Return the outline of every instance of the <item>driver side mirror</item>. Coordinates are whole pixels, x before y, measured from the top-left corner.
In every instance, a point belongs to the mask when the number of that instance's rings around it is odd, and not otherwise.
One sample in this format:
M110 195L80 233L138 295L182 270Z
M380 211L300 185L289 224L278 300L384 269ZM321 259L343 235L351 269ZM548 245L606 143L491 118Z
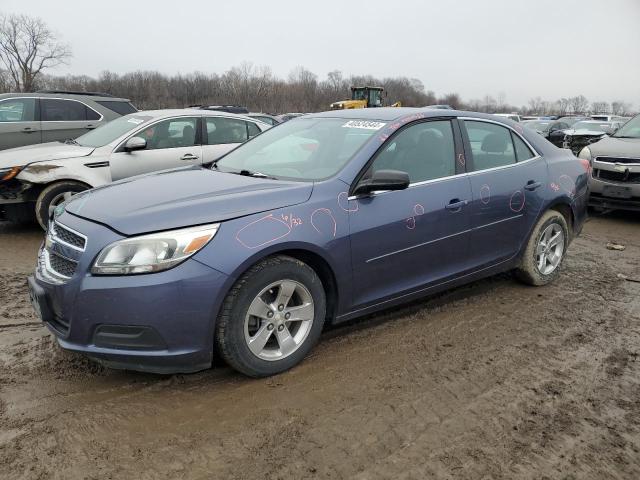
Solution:
M410 181L408 173L403 171L395 170L376 170L373 174L371 178L365 180L361 180L354 190L354 195L368 194L375 191L402 190L408 188Z
M124 146L124 150L127 152L130 152L138 150L142 150L146 149L147 143L145 139L140 137L133 137L128 139Z

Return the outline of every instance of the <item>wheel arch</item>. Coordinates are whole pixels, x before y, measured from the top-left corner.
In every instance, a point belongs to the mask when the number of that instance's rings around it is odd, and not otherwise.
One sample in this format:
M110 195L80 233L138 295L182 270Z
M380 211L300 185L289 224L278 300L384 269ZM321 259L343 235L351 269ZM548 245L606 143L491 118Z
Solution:
M321 279L326 298L327 305L326 322L331 323L337 314L339 306L339 286L335 270L330 259L316 246L305 243L295 242L296 243L276 245L272 248L263 250L248 258L229 276L229 281L225 288L225 297L244 273L248 271L251 267L267 258L281 255L292 257L305 263L311 267Z
M569 229L570 236L570 240L574 238L575 232L575 222L576 220L575 213L570 202L566 199L560 198L551 203L545 211L554 210L563 215ZM544 214L544 210L541 214Z

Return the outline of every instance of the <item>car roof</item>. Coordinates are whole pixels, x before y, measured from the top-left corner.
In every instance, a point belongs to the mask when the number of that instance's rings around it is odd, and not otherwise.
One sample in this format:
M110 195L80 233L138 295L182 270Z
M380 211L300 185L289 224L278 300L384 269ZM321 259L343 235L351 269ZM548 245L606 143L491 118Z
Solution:
M476 112L453 110L441 110L423 107L419 108L409 107L380 107L378 108L348 109L344 110L332 110L323 112L306 114L304 118L337 118L379 121L402 121L417 115L421 118L464 117L476 118L503 122L508 125L512 124L511 120L504 117L497 119L495 115Z
M8 93L0 94L0 99L13 98L17 97L22 98L48 98L63 99L67 98L72 99L100 101L109 101L130 102L130 100L125 98L111 96L107 94L87 93L75 92L71 93L59 92L35 92L31 93Z
M236 118L255 121L246 115L230 113L222 111L216 111L196 109L192 108L185 108L183 109L168 109L148 110L144 110L129 114L132 116L150 116L156 119L177 116L202 116L221 117Z

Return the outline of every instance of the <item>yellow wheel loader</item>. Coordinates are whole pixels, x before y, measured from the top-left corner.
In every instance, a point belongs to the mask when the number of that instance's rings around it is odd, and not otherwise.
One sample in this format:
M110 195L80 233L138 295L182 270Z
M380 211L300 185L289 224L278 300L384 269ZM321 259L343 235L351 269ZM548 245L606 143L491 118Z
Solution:
M384 106L382 97L384 89L381 87L364 86L360 87L351 87L352 97L351 95L351 100L346 100L335 102L330 105L330 109L350 109L367 108L380 107ZM401 106L400 102L397 102L389 106L395 107L399 107Z

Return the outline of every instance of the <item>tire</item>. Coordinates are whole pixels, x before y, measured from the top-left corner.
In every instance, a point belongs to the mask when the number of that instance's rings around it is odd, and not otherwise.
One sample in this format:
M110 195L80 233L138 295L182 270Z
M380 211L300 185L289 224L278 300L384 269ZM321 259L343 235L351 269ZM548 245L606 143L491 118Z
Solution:
M215 340L219 353L229 366L250 377L264 377L284 372L299 363L316 344L322 331L326 312L326 296L321 280L313 269L306 264L294 258L281 255L265 259L252 267L240 277L226 297L217 322ZM313 320L289 321L285 319L286 314L303 316L302 312ZM250 315L249 310L254 304L259 311L260 316ZM279 312L280 298L287 298L285 308ZM285 290L289 290L296 287L289 299ZM268 338L261 348L261 339Z
M54 207L63 201L68 197L67 193L72 195L86 190L90 188L86 185L79 182L71 181L60 181L49 185L42 190L37 199L35 207L35 212L36 218L41 227L46 230L49 218L49 213L50 207Z
M550 210L544 213L534 228L527 244L526 248L522 257L520 266L515 271L516 277L524 283L535 286L541 286L549 283L559 276L561 265L564 260L569 242L570 234L565 217L560 213L554 210ZM540 266L541 257L538 256L539 248L543 251L545 247L541 245L548 243L541 237L551 231L551 238L558 232L562 232L562 241L557 240L556 245L561 248L560 258L555 266L551 269L552 265L556 260L556 255L549 255L547 256L555 261L548 264L543 261L545 266L541 271Z

